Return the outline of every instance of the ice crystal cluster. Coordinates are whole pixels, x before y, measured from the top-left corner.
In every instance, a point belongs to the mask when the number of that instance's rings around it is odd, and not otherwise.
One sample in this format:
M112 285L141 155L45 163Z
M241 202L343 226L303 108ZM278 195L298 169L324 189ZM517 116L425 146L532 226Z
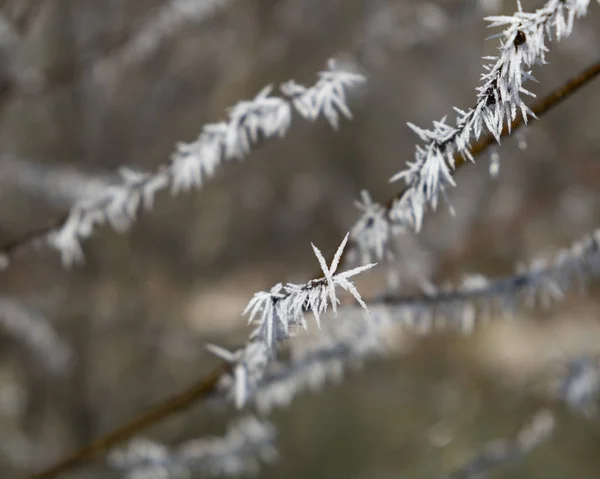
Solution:
M232 365L233 375L224 379L222 387L229 390L228 395L234 397L237 407L242 408L256 389L258 384L263 378L269 360L274 358L277 344L290 337L293 328L300 326L307 330L305 313L311 312L320 328L320 318L327 310L329 305L335 314L340 301L335 288L340 288L349 292L364 309L368 310L356 288L349 278L373 267L375 264L364 265L341 273L336 272L348 238L346 234L329 267L320 250L314 244L312 246L324 276L304 284L276 284L270 291L256 293L242 314L249 314L249 323L258 323L250 336L249 341L244 347L232 352L227 351L214 345L210 347L213 352Z

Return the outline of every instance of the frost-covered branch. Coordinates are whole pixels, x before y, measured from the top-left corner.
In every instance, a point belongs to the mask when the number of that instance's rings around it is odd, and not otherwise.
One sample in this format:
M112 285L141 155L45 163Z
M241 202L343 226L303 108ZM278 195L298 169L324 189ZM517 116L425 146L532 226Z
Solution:
M374 202L366 191L362 193L361 201L356 203L361 215L351 230L350 244L346 251L348 259L351 264L362 263L393 257L392 243L395 237L411 229L410 215L402 218L399 214L398 204L409 203L415 192L415 184L410 184L385 204ZM600 75L600 60L586 68L531 106L533 116L529 116L529 121L534 120L574 94L581 88ZM471 156L476 157L496 142L493 133L488 133L470 147ZM517 116L509 125L504 125L500 134L501 138L507 136L525 124L522 116ZM454 165L453 173L460 167L468 164L468 160L456 152L453 157ZM407 215L411 212L406 209Z
M521 303L530 308L537 302L545 306L552 302L564 299L570 289L583 289L589 280L600 276L600 228L574 243L571 247L559 251L552 260L537 258L528 265L520 265L515 275L494 279L489 279L479 275L468 278L459 289L441 291L420 296L402 296L390 294L366 301L371 310L377 305L388 306L398 317L405 317L401 321L427 331L432 327L436 319L445 324L451 324L464 331L470 331L474 326L479 310L488 311L514 312Z
M521 8L512 16L488 17L492 27L507 26L498 36L502 38L498 56L485 58L492 61L482 76L483 84L478 89L476 106L467 111L457 110L458 116L455 127L448 125L445 120L434 122L434 128L429 130L410 125L424 143L417 147L414 160L407 169L394 176L392 180L405 179L406 187L385 205L373 202L366 193L359 204L361 216L351 231L352 247L348 250L354 261L368 262L381 259L390 254L393 237L409 229L420 229L428 204L435 208L448 186L454 185L453 175L456 170L495 142L528 121L536 118L573 93L600 73L599 61L529 108L522 99L522 95L536 96L522 87L525 80L533 78L530 69L535 63L545 63L546 41L555 34L558 40L572 33L574 19L586 13L589 0L550 0L534 13L523 12ZM490 133L481 137L485 129ZM472 145L471 139L480 139Z
M146 19L132 37L121 47L111 54L99 61L94 67L94 75L101 80L109 79L125 67L140 63L149 57L156 51L160 44L180 30L187 23L197 23L211 17L231 4L233 0L172 0L163 5Z
M453 472L445 476L444 479L475 479L490 470L521 458L531 452L551 436L555 426L555 417L550 411L541 410L532 419L518 434L515 439L500 439L489 443L470 461Z
M227 396L233 399L237 407L241 408L253 394L262 378L270 361L274 358L278 344L289 337L299 327L307 329L305 314L311 312L320 328L320 318L330 306L335 314L340 301L337 296L336 288L340 288L350 293L359 304L368 312L367 308L356 288L349 278L373 267L376 264L369 264L336 274L339 262L348 239L348 233L337 250L330 266L327 265L321 252L313 243L312 247L323 272L322 278L312 280L304 284L277 284L268 292L259 292L251 299L243 313L249 315L249 323L256 323L256 327L250 335L248 343L243 347L231 352L214 345L209 346L209 350L231 364L232 373L224 376L221 386Z
M260 463L273 463L278 457L275 445L276 431L273 426L248 415L236 421L229 429L224 437L190 440L173 449L148 439L140 438L130 441L127 447L113 451L108 458L108 463L113 467L123 472L127 479L143 479L158 478L165 479L187 477L192 473L199 473L212 476L233 476L255 474L258 470Z
M295 396L305 391L321 389L327 381L339 382L344 377L344 372L349 366L355 368L362 366L365 360L385 354L386 350L383 339L383 333L390 324L388 315L381 314L378 307L367 315L364 310L354 307L344 307L340 312L340 317L328 324L314 339L305 341L295 341L290 343L289 359L284 362L273 361L256 387L255 393L251 399L252 404L262 413L269 413L274 407L287 407Z
M199 137L191 143L179 143L168 164L160 165L154 173L140 172L125 167L120 170L121 182L111 186L99 194L78 201L71 209L68 215L49 228L45 227L7 245L0 250L3 264L8 265L12 256L25 247L42 243L47 244L59 251L66 267L83 260L82 241L92 235L97 226L107 223L118 231L124 231L132 224L141 206L151 209L156 193L169 187L173 194L202 186L224 161L243 158L250 153L252 147L261 138L281 137L289 130L294 109L305 119L312 122L322 115L334 128L338 127L340 116L350 118L351 114L346 104L346 90L365 81L360 74L338 70L331 60L327 69L319 73L319 80L311 87L305 87L291 80L280 86L281 97L271 95L272 86L265 87L254 99L240 102L229 111L229 121L205 125Z
M559 379L557 386L554 392L557 397L566 404L571 411L581 414L587 418L597 416L600 396L600 358L587 355L570 359L565 363L566 369Z
M555 35L559 40L572 32L575 17L586 15L589 0L550 0L534 13L523 12L520 2L518 11L512 16L494 16L485 18L491 22L490 27L506 27L497 37L502 38L498 56L484 57L492 62L484 67L486 71L482 76L483 84L477 88L477 101L475 106L467 111L456 109L458 114L455 126L447 125L446 118L434 123L434 129L424 129L408 123L424 144L417 146L414 162L410 162L407 169L393 176L391 181L404 179L409 187L410 194L405 195L392 206L390 216L396 221L420 230L425 208L430 205L435 209L446 188L455 185L452 175L455 153L473 160L469 147L472 138L479 139L485 127L499 143L504 124L510 125L519 113L526 123L528 115L536 116L525 104L522 95L536 96L522 86L526 80L533 79L530 68L535 64L546 64L545 55L547 51L546 40Z
M53 206L68 207L79 199L99 194L114 184L114 179L108 176L96 175L79 171L71 167L59 167L22 159L11 155L0 155L0 187L16 187L34 196L43 198L48 204Z

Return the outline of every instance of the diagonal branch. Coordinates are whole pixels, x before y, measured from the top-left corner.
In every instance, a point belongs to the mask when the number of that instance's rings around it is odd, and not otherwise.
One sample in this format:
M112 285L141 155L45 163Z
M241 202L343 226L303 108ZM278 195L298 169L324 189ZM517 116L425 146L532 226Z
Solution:
M246 157L254 146L269 138L282 137L290 128L293 110L308 121L313 121L322 116L336 129L341 117L351 118L351 114L346 104L348 88L364 82L364 77L358 74L338 70L331 59L327 69L319 73L317 82L308 88L298 84L292 80L280 85L281 96L271 95L272 85L267 86L252 99L238 102L229 112L229 120L205 125L197 139L189 143L179 143L168 161L159 165L153 172L137 172L124 167L119 170L120 180L99 193L82 198L73 205L69 212L49 226L42 227L0 247L0 264L7 268L13 258L30 247L45 244L59 251L64 265L68 267L83 260L82 242L91 236L97 227L108 223L118 231L124 231L131 226L142 208L148 210L152 208L155 196L159 191L169 188L174 195L179 192L201 187L215 172L222 163Z
M361 258L361 262L373 260L370 253L366 259L360 257L364 248L379 251L374 257L380 259L384 247L383 243L389 243L391 236L395 234L392 228L395 222L393 215L397 204L410 197L414 193L412 185L408 185L388 200L383 206L371 203L368 197L365 205L359 205L364 212L352 228L350 239L342 257L342 262L351 258ZM498 139L508 136L523 126L534 121L576 93L600 74L600 59L586 68L531 106L527 121L522 117L518 116L501 130ZM469 151L472 158L479 156L497 141L493 133L488 133L472 145ZM454 165L452 175L467 164L471 162L467 156L457 151L453 157ZM380 228L385 232L379 233L387 237L374 240L368 238L369 230ZM378 243L373 246L372 241ZM365 246L361 243L366 240ZM376 233L372 232L371 237ZM356 230L357 234L353 234Z
M229 366L225 365L217 369L185 391L168 399L152 408L125 424L62 459L52 466L30 477L30 479L48 479L55 478L68 471L81 466L101 456L114 446L126 440L130 439L142 430L146 429L157 422L173 414L186 409L214 392L221 376L228 373Z

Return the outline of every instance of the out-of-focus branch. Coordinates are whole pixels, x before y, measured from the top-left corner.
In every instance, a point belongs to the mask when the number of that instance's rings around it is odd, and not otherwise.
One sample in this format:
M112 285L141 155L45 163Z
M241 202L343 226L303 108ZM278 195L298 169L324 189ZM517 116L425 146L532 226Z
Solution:
M341 116L350 118L350 112L346 104L346 90L365 81L359 74L337 70L334 61L330 61L327 69L319 72L319 78L310 89L290 80L280 86L281 96L271 95L271 85L265 88L251 100L241 101L230 109L228 121L204 125L198 139L189 143L179 143L168 161L160 165L151 172L140 172L124 168L120 170L121 182L95 196L91 195L73 204L69 212L56 222L56 228L43 228L8 245L0 254L4 267L8 266L12 257L29 246L46 243L59 251L66 267L82 260L83 254L81 242L92 234L96 227L108 223L116 230L123 231L132 224L141 210L152 208L156 194L169 187L174 194L203 186L206 180L212 176L220 165L233 159L241 159L247 156L255 146L270 138L281 137L289 130L293 111L306 120L314 121L321 116L325 117L332 127L337 128Z
M549 411L543 410L538 412L526 426L522 429L514 439L501 439L489 443L470 461L455 471L445 476L444 479L474 479L492 469L520 458L530 453L543 442L550 437L554 429L555 423L554 415Z
M146 429L157 422L173 414L188 408L200 400L205 398L215 391L220 378L229 372L227 365L216 369L210 374L185 391L172 397L150 409L141 415L111 432L99 438L87 446L62 459L53 466L30 477L30 479L48 479L55 478L68 471L89 462L105 453L116 445L132 438L142 430Z

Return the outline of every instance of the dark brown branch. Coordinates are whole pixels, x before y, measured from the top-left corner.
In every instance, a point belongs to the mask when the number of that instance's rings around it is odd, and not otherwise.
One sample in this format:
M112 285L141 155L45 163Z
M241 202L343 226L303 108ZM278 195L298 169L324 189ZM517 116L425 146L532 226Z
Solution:
M173 414L181 411L206 398L215 392L220 377L230 371L227 365L218 368L206 377L185 391L159 404L123 426L99 438L87 446L58 461L55 465L28 478L29 479L53 479L65 472L85 464L102 455L115 446L131 438L143 430ZM535 104L531 109L538 117L544 114L558 104L571 96L583 86L600 74L600 60L584 70ZM473 156L479 155L495 142L493 135L486 135L473 146L471 150ZM512 132L522 126L524 120L520 117L512 122L511 128ZM462 156L455 157L456 171L467 163ZM401 197L407 190L403 190L396 197L387 202L388 209L395 199ZM502 137L508 136L508 128L503 128ZM12 249L18 249L18 243L13 243ZM27 241L32 239L30 234Z
M30 479L49 479L54 478L68 471L87 463L100 456L116 445L132 437L138 433L170 415L186 409L215 391L220 378L229 371L228 366L224 366L216 369L210 374L185 391L172 397L150 409L131 421L94 441L85 447L64 458L51 467L31 476Z
M574 94L582 87L600 74L600 60L599 60L553 91L545 97L534 104L530 109L538 118ZM470 150L474 158L487 150L487 148L496 142L494 136L488 133L473 145ZM456 154L454 159L455 165L455 172L469 162L462 155ZM519 116L512 122L510 131L513 132L520 128L524 123L522 116ZM391 208L394 201L402 197L408 189L405 189L389 200L386 204L387 209ZM501 138L509 136L509 129L506 124L501 133ZM536 121L534 117L528 115L528 122Z
M537 102L531 107L531 111L539 118L556 106L573 95L588 83L600 74L600 59L554 90L545 97ZM486 149L496 143L494 136L490 132L475 143L470 149L472 156L476 157L486 151ZM509 127L505 125L501 133L501 138L508 136L523 126L524 122L522 116L518 116ZM458 153L454 155L454 166L453 175L461 168L470 162L462 155ZM387 213L389 213L394 203L409 191L408 186L396 195L388 200L385 205ZM343 259L348 251L356 245L351 244L346 249L344 253ZM530 115L528 117L528 123L535 121L535 118Z

